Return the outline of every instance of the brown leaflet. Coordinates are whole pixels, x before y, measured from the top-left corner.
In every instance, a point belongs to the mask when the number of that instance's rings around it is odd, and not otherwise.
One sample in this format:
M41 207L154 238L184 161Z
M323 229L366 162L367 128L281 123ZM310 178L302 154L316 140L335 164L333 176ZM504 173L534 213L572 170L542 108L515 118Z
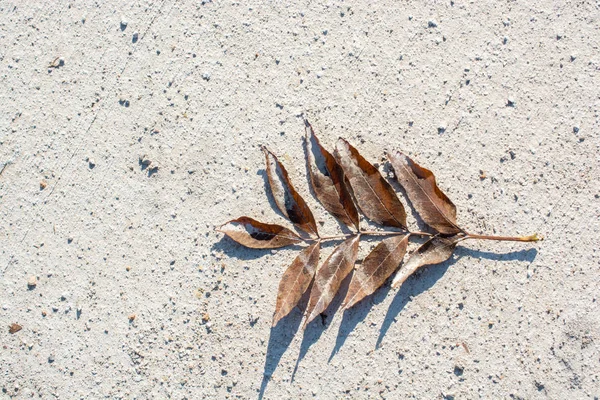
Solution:
M316 196L327 211L348 226L354 226L358 232L359 228L359 219L357 210L354 204L345 182L343 170L332 155L322 147L310 124L306 121L307 127L306 139L307 151L307 162L311 179L311 183Z
M392 287L397 288L411 275L417 270L423 266L427 265L440 263L450 258L458 242L466 238L465 234L460 233L456 235L448 237L437 236L424 243L408 260L397 273L394 278L392 283Z
M265 147L263 147L266 159L266 169L269 183L275 202L282 213L285 216L300 229L312 235L318 236L316 223L313 214L302 197L296 192L289 179L288 174L284 166L279 162L278 158Z
M401 152L397 152L387 156L394 168L397 179L406 191L407 195L424 222L442 234L455 234L463 231L456 225L456 207L452 202L439 188L436 183L435 177L431 171L420 166L407 156Z
M397 227L406 229L406 213L402 204L393 189L387 181L385 181L377 169L362 157L355 148L350 145L346 140L340 138L336 145L335 156L345 173L353 190L357 203L361 210L368 218L377 223L384 225Z
M379 243L363 261L361 265L354 271L350 285L345 299L342 304L342 309L347 309L353 306L367 296L375 292L378 288L382 286L385 282L398 267L402 261L406 251L409 238L410 235L397 235L385 239Z
M285 227L279 225L262 223L246 216L225 223L216 230L223 233L232 239L246 247L263 249L284 247L285 246L297 243L303 241L300 237Z
M310 295L306 313L307 317L304 324L304 328L316 317L328 307L339 289L342 282L352 270L358 254L358 248L360 235L356 235L346 240L337 247L317 271Z
M279 320L286 316L298 303L305 292L308 288L314 276L319 259L320 242L317 242L312 245L302 250L285 272L280 282L275 311L273 319L273 326L275 326Z

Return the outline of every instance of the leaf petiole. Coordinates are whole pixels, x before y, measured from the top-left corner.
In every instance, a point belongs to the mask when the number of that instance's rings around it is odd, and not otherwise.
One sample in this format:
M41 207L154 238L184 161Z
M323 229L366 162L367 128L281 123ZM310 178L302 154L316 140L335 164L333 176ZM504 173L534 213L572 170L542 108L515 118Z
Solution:
M466 239L494 240L497 241L506 241L529 242L536 242L544 239L535 234L528 236L515 237L499 236L487 235L467 234Z

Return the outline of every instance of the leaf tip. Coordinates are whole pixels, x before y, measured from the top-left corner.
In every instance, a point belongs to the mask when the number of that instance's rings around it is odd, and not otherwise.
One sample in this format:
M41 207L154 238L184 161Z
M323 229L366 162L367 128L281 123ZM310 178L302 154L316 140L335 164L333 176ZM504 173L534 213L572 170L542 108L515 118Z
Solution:
M225 234L227 233L223 230L223 227L233 221L229 221L227 222L222 224L214 227L214 231Z
M311 314L305 314L305 318L304 322L302 326L302 331L305 331L308 325L313 321L316 316L317 315L313 316L311 311Z
M270 156L277 160L277 156L266 146L265 145L261 145L261 149L267 158Z
M343 312L344 312L352 307L353 307L354 303L350 301L344 301L340 307L342 311Z
M391 286L392 288L397 289L399 288L406 279L406 278L402 272L402 270L401 270L397 272L392 281Z
M302 326L302 328L301 328L303 332L305 331L307 326L309 322L307 321L305 321Z

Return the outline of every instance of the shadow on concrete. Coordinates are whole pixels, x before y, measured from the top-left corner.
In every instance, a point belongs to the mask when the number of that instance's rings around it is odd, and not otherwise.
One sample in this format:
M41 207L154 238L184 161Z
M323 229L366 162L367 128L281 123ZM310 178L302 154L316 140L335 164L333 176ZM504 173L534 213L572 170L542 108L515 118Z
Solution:
M412 297L419 295L430 288L442 277L449 267L455 264L461 257L466 256L472 258L483 258L495 261L517 260L531 263L535 258L538 250L534 249L523 250L506 253L497 253L475 250L470 249L462 246L458 246L455 251L454 257L443 263L424 267L422 271L418 277L413 276L406 281L400 288L389 308L381 327L378 339L376 344L376 348L380 347L387 332L396 318Z

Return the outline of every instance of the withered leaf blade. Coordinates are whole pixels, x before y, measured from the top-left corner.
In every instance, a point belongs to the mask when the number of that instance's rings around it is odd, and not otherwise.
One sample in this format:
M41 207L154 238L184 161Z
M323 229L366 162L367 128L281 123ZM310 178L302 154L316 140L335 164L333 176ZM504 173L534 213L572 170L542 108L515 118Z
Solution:
M18 332L22 329L22 326L16 323L12 323L9 327L9 332L10 334L14 334Z
M395 171L396 177L405 190L411 202L425 223L439 232L443 234L455 234L463 231L457 226L456 219L456 207L452 202L439 188L436 183L434 175L431 171L420 166L410 158L404 154L398 151L389 155L388 157Z
M277 157L265 147L263 147L266 159L266 169L269 183L275 202L282 213L293 223L300 229L312 235L318 236L316 223L313 214L302 197L297 192L291 183L286 169L279 161Z
M298 303L308 288L314 276L319 259L320 242L317 242L302 250L285 272L280 282L275 311L273 319L273 327L284 317L289 314Z
M245 216L227 222L216 230L221 232L245 247L263 249L279 248L303 241L297 234L282 226L274 224L266 224Z
M307 127L306 141L307 149L307 161L311 183L315 194L317 198L328 212L348 226L353 226L357 231L359 228L359 220L358 213L348 189L346 186L343 170L332 155L325 149L321 145L313 130L312 126L306 121Z
M335 156L345 173L353 190L358 206L366 217L375 222L384 225L406 229L406 213L402 204L390 184L384 179L376 168L362 157L354 147L349 144L345 139L340 138L336 145Z
M307 317L304 324L304 328L315 318L327 308L333 299L340 287L342 282L352 270L358 254L358 248L360 236L356 235L341 243L332 253L317 271L310 295L306 313Z
M379 243L363 261L361 265L355 269L346 297L342 304L342 309L347 309L353 306L369 295L373 293L384 284L401 263L406 252L408 241L410 235L397 235L385 239Z
M400 269L394 277L392 287L396 288L400 287L405 280L422 266L440 263L450 258L457 244L467 236L461 233L459 234L447 237L437 236L424 243L408 260Z

